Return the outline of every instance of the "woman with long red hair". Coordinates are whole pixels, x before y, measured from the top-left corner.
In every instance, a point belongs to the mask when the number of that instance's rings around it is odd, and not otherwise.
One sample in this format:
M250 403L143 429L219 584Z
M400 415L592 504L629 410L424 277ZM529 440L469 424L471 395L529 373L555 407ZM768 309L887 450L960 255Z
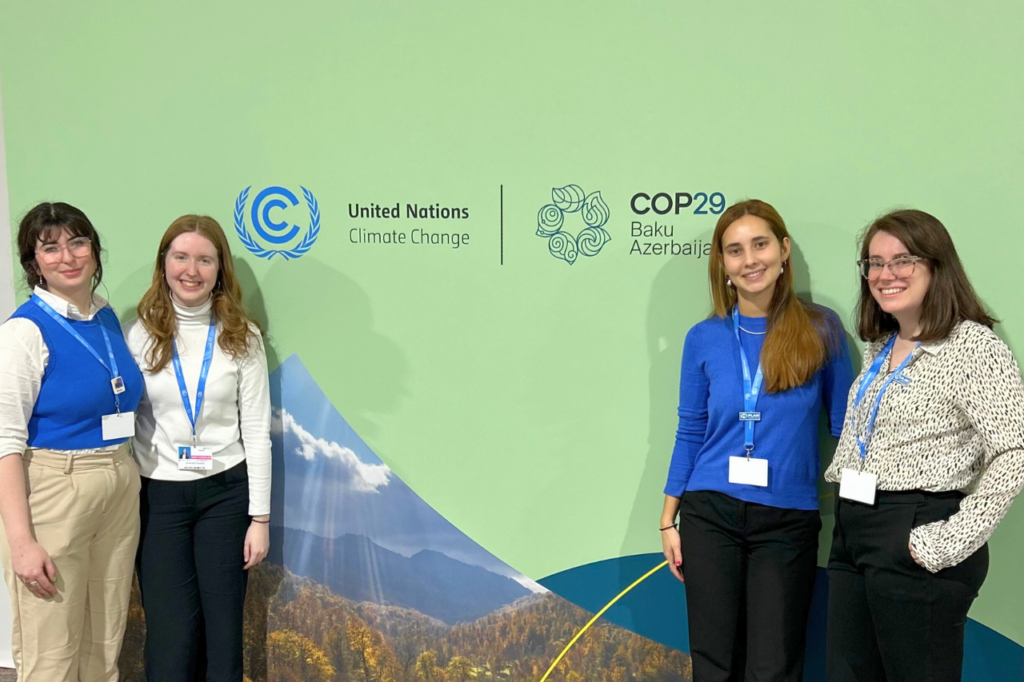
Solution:
M227 240L219 224L209 216L185 215L172 222L160 242L152 283L138 307L138 320L127 330L128 345L142 369L146 390L138 409L134 451L142 475L141 508L142 529L138 558L138 572L147 625L145 665L148 682L190 682L194 680L241 682L243 615L247 570L264 559L269 548L271 454L269 385L266 358L259 326L245 312Z
M674 576L685 582L694 682L732 682L740 680L800 681L802 677L806 624L815 577L819 530L817 482L819 472L818 423L824 407L833 437L841 435L852 369L843 326L834 312L801 300L795 294L789 234L779 213L768 203L750 199L727 208L716 224L708 266L714 314L689 329L684 346L680 385L678 433L669 471L660 528L664 552Z

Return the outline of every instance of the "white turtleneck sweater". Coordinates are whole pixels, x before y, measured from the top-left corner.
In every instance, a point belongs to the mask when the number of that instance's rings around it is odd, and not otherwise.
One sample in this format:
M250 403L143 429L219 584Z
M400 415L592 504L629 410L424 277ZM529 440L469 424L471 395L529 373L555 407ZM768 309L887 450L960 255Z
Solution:
M214 467L208 471L183 471L178 468L177 446L191 444L191 426L182 402L173 365L170 361L159 373L149 373L146 358L151 338L140 320L135 320L124 329L128 346L143 372L145 390L136 414L136 432L133 442L135 458L144 477L166 481L192 481L218 474L245 461L248 469L250 502L249 514L253 516L270 514L271 458L270 423L271 418L268 370L262 342L255 344L246 357L234 359L222 350L218 341L215 345L203 403L196 425L197 445L212 449ZM178 326L176 340L185 381L193 410L210 321L211 300L193 309L174 305Z

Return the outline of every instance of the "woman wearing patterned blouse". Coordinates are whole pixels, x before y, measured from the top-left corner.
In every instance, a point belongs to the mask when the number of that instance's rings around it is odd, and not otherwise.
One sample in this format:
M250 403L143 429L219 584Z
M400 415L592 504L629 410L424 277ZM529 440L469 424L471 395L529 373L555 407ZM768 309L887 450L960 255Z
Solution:
M900 210L880 218L867 229L861 243L861 292L858 306L859 334L866 343L863 370L851 389L846 424L826 480L839 484L833 542L829 565L828 673L831 681L960 682L966 615L986 576L989 562L986 542L1024 484L1024 391L1020 371L1008 347L990 330L995 322L972 289L947 230L935 217L917 210Z

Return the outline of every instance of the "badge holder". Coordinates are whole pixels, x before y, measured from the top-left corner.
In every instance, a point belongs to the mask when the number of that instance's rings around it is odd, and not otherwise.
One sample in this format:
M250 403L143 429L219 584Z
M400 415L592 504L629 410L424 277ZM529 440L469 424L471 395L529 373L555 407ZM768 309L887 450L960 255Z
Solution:
M194 442L190 445L180 445L177 447L178 459L178 467L180 471L208 471L213 469L212 449L205 447L199 447Z
M117 396L126 391L122 376L118 375L111 380L111 384L115 398L115 413L102 416L101 421L102 437L104 441L129 439L135 437L135 412L121 412Z
M839 496L844 499L859 502L871 506L875 504L878 479L877 475L873 473L851 468L843 468L841 471Z
M129 439L135 436L135 416L134 412L121 412L119 411L113 414L103 415L101 423L102 429L102 438L104 441Z
M734 484L749 485L760 487L768 487L768 459L751 457L753 447L748 447L745 456L730 456L729 461L729 482Z

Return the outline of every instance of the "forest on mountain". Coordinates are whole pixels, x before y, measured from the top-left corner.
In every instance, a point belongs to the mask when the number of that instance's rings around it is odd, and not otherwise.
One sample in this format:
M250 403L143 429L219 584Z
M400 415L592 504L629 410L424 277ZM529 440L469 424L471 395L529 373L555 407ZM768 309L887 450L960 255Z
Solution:
M294 576L281 566L265 563L250 574L245 617L245 669L247 682L513 682L538 682L554 659L592 615L551 593L528 596L473 622L452 626L408 608L347 600L312 580ZM692 679L689 656L600 620L581 637L548 678L552 682L684 682ZM145 682L142 660L145 626L136 588L133 598L121 664L122 682Z

